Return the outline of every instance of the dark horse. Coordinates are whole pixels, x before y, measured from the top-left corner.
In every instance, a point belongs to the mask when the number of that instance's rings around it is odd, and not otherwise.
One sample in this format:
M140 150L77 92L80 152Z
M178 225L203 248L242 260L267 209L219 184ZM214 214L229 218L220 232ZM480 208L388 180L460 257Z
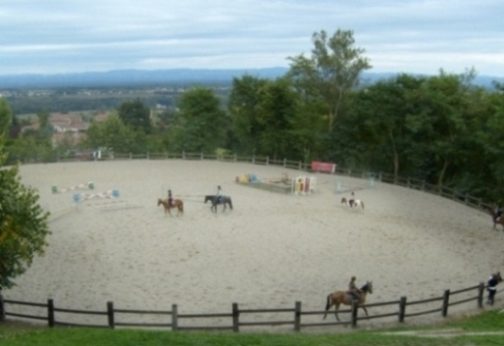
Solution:
M157 205L163 205L165 213L169 213L171 216L171 209L173 208L177 208L177 216L184 213L183 212L184 210L183 201L179 199L173 199L172 205L169 205L168 200L164 199L158 199L158 201Z
M335 307L335 315L337 320L340 321L338 315L338 311L340 304L348 305L352 305L353 302L362 308L368 317L368 311L364 305L366 300L366 296L369 292L371 295L373 289L371 281L367 281L365 285L360 288L359 292L355 298L349 291L336 291L328 295L325 309L324 320L326 317L329 309L334 305Z
M212 204L210 209L214 212L217 212L217 206L220 204L224 205L223 206L223 211L225 211L228 205L231 210L233 209L232 201L230 197L228 196L227 196L206 195L203 203L207 203L209 200Z
M497 214L497 213L496 209L491 207L487 207L487 209L492 217L494 224L493 228L496 230L497 229L497 225L499 224L504 227L504 217Z

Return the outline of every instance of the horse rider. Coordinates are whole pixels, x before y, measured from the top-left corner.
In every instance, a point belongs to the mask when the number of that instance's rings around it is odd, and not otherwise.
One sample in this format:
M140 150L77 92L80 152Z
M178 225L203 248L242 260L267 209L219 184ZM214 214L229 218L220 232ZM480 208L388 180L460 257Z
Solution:
M216 200L216 203L220 203L220 202L222 198L222 189L220 185L217 186L216 198L215 196Z
M172 192L170 188L168 191L168 197L167 202L168 200L168 204L171 208L173 205L173 201Z
M348 292L351 296L353 301L354 300L358 300L360 297L360 291L357 287L355 281L356 283L356 277L354 276L352 276L350 281L349 283Z
M499 283L500 273L499 271L498 273L494 274L491 275L488 280L487 284L488 298L487 303L492 306L494 302L494 298L497 291L497 284Z

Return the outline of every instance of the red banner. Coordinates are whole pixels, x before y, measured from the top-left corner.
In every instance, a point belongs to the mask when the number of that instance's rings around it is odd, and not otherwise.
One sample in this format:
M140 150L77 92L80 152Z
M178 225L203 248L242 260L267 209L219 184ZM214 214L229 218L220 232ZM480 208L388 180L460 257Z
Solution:
M336 164L332 163L322 162L316 161L312 161L311 163L311 167L312 171L317 172L331 173L335 173L336 168Z

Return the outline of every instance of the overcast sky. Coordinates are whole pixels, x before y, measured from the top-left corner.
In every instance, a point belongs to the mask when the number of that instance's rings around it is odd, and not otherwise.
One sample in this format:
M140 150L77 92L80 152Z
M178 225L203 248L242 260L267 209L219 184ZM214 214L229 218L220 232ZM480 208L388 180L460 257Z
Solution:
M474 67L479 75L504 76L504 0L263 0L25 0L0 0L0 74L40 73L44 74L129 69L203 68L207 69L289 67L288 57L302 54L311 55L311 34L324 29L331 35L338 29L353 30L357 47L363 48L372 65L371 72L396 72L437 74L441 68L450 73L461 73Z

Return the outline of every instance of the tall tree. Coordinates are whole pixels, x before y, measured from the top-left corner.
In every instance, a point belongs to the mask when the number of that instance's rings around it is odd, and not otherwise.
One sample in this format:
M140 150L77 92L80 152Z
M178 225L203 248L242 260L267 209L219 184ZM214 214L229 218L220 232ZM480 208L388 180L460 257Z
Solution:
M96 123L92 123L88 131L87 146L93 148L103 147L108 148L117 153L136 153L143 150L142 145L138 140L138 133L134 131L131 127L126 126L116 113L107 118L104 122Z
M354 47L355 42L352 31L338 30L329 38L324 30L312 35L313 46L311 59L301 55L289 58L292 62L288 76L294 80L297 87L304 94L318 96L324 101L327 109L328 132L332 131L335 119L337 119L345 98L351 89L357 86L361 72L371 67L368 59L362 56L364 49Z
M119 117L125 125L129 126L136 130L141 130L145 133L151 133L152 125L150 117L150 109L146 106L143 103L140 99L136 99L131 101L127 101L121 104L118 109L118 113Z
M227 115L221 108L220 101L213 92L212 90L205 88L194 88L184 93L181 98L178 104L179 108L171 133L173 137L173 144L176 149L191 152L197 152L214 153L216 149L225 145L226 139L227 129L229 122Z
M266 80L247 75L240 78L234 78L232 87L228 104L228 108L232 121L232 128L236 143L236 149L242 153L251 154L258 152L261 132L265 129L260 120L260 111L259 107L261 100L262 91L268 82Z
M274 158L284 158L288 157L294 159L299 158L300 154L295 152L296 147L294 145L295 137L293 131L293 124L298 111L296 94L291 90L290 85L286 79L280 79L272 82L268 82L262 90L259 106L259 122L264 129L260 134L260 144L261 152L266 155L273 155Z

